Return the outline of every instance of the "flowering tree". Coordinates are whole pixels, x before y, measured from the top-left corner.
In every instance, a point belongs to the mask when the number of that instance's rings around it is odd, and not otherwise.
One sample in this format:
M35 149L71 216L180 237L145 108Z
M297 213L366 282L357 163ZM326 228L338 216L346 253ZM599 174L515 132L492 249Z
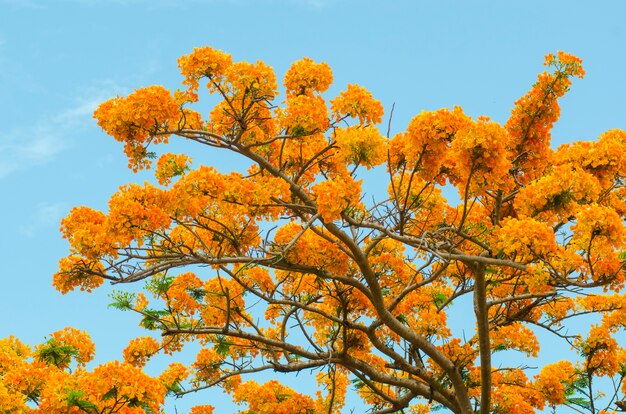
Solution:
M101 104L94 115L101 127L123 145L132 170L147 169L157 156L148 150L177 136L219 154L226 152L250 162L247 173L223 173L205 164L192 168L188 155L165 153L156 160L156 184L128 184L111 197L107 213L76 206L62 222L62 233L72 246L53 282L62 294L77 288L91 292L105 281L145 286L141 293L117 291L114 306L138 313L145 328L162 334L133 339L124 352L125 364L140 368L156 353L178 353L189 340L202 345L193 365L171 367L161 385L177 396L218 385L253 413L339 413L349 389L354 389L374 413L426 413L439 407L454 413L533 413L546 407L567 406L575 412L601 413L626 394L626 354L613 336L626 325L626 298L619 293L624 283L626 131L610 130L595 140L550 148L550 130L560 114L557 100L569 90L571 78L585 75L579 58L560 52L545 58L550 71L541 74L530 91L516 102L509 119L503 126L483 116L473 120L458 107L422 113L413 118L405 131L389 139L380 133L384 107L365 88L351 84L328 104L323 95L333 81L330 66L305 58L294 63L284 76L285 98L277 103L278 87L272 68L263 63L233 62L229 54L204 46L178 60L186 88L173 93L160 86L151 86ZM576 361L559 360L533 373L522 362L540 351L536 331L547 331L581 357ZM319 390L315 396L303 395L274 379L260 386L245 375L262 371L316 373ZM386 197L363 180L363 170L374 168L387 177ZM196 111L201 84L218 100L212 111L204 116ZM612 379L614 386L599 408L598 378ZM461 202L451 206L441 193L445 185L456 187ZM589 329L577 330L576 316L601 314ZM456 333L449 321L465 314L466 331ZM505 352L507 364L490 362L495 352ZM193 413L210 413L210 406L200 406Z
M138 368L128 363L113 361L98 366L92 371L86 370L86 364L94 359L95 347L88 334L73 328L66 328L51 334L49 339L33 348L26 345L14 337L0 339L0 413L87 413L91 414L112 413L138 414L157 412L163 403L167 389L165 384L177 382L177 372L184 371L184 367L174 364L157 379L149 377Z

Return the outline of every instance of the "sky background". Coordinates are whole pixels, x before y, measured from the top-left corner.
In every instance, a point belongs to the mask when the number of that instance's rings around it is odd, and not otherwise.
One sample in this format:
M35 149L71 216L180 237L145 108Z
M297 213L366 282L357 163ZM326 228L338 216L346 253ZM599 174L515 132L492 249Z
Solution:
M175 60L198 46L208 45L232 53L235 60L262 60L274 67L280 80L292 61L305 56L330 64L336 81L326 97L332 97L352 82L366 87L386 106L385 126L391 105L395 103L391 135L404 129L412 116L422 111L461 105L470 116L486 115L504 124L514 101L528 90L542 69L544 54L563 50L581 57L588 76L583 80L575 80L571 92L561 101L562 117L553 131L554 144L594 138L607 129L626 128L626 1L599 1L591 8L588 1L487 1L191 0L0 0L0 216L4 222L0 237L0 337L15 335L30 344L41 342L45 335L69 325L89 331L97 346L96 363L119 358L129 339L142 334L133 316L106 308L108 286L91 294L73 293L63 296L50 285L59 259L67 254L68 245L58 231L60 219L76 204L105 209L108 198L121 184L149 180L150 173L133 174L127 168L121 145L103 133L90 116L98 103L118 94L126 94L139 87L160 84L172 89L182 86ZM233 409L225 400L210 401L206 394L168 403L168 412L184 413L191 404L206 400L226 412ZM212 153L195 153L196 159L226 171L233 167L232 160Z

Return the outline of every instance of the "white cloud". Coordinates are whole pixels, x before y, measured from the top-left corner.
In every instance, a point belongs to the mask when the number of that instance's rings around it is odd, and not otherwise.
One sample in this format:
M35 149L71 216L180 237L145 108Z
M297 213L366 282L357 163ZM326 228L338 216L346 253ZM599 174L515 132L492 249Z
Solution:
M144 5L155 7L182 8L186 9L198 5L206 5L227 3L237 5L244 5L257 2L273 3L277 4L284 3L289 3L301 5L314 8L325 8L331 6L337 0L62 0L65 2L85 6L119 6L123 7L127 6ZM46 0L0 0L0 4L6 4L18 8L44 8L49 5Z
M290 0L294 3L299 4L304 4L304 5L316 8L325 8L333 4L333 0Z
M43 125L38 125L31 127L13 129L8 133L4 134L0 133L0 179L16 171L45 163L53 158L54 156L68 147L68 143L56 132Z
M63 203L57 203L43 202L38 205L34 213L28 222L28 224L22 224L19 228L19 232L26 237L31 238L36 236L40 229L54 227L58 226L62 217L67 211L67 206Z
M76 104L50 116L45 116L26 126L15 127L6 131L0 130L0 179L20 170L27 169L48 162L72 145L71 138L81 127L89 122L93 112L98 104L120 92L121 88L111 82L103 82L98 86L85 89L76 100Z
M31 0L0 0L0 5L4 4L15 8L41 8L41 5L36 2L37 1Z

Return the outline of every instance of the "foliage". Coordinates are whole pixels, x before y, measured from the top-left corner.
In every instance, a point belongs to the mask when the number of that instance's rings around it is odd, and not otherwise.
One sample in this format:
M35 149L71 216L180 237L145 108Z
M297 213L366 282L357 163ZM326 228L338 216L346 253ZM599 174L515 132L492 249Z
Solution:
M626 131L606 131L595 141L577 142L552 149L550 130L559 117L559 100L570 88L572 78L585 76L580 59L562 52L545 57L550 71L542 73L529 92L516 102L504 126L486 117L471 118L459 107L419 113L402 133L387 138L379 130L384 108L365 88L352 84L328 102L324 95L334 79L329 65L305 58L294 63L284 77L285 98L277 103L278 87L273 70L264 63L234 62L229 54L203 46L178 60L186 89L171 92L158 85L101 103L94 116L105 132L122 143L132 170L149 168L153 157L147 149L179 136L217 154L226 152L249 161L249 171L224 173L204 164L191 168L189 155L163 154L156 163L157 185L127 184L111 197L107 213L76 206L62 222L62 232L70 244L70 255L62 260L53 284L63 293L75 289L91 291L107 280L119 285L145 283L144 292L115 294L113 306L140 314L144 328L161 331L161 342L149 337L134 339L124 353L127 364L107 365L107 369L137 369L156 353L178 353L189 340L202 345L193 365L177 365L165 373L167 391L175 396L218 385L250 413L341 412L348 390L352 388L375 413L424 412L444 408L453 413L532 413L547 407L570 406L581 412L600 413L597 384L599 378L613 379L616 390L603 401L611 404L626 392L625 374L626 354L614 337L626 324L626 298L621 292L624 284ZM580 360L556 362L543 366L535 376L522 362L539 354L538 330L547 331L580 354ZM314 396L303 395L274 379L261 386L245 375L262 371L315 373L320 391ZM364 182L363 168L388 174L387 196L375 198L374 183ZM81 388L71 394L76 406L86 411L105 400ZM219 101L205 117L195 111L203 84ZM475 323L462 333L453 331L450 320L473 314ZM601 315L588 331L576 332L577 316ZM491 361L494 352L505 352L507 360L496 368ZM461 201L450 204L443 195L456 187ZM154 384L152 404L158 404L163 384ZM105 395L118 397L121 388L108 383ZM55 362L76 357L70 352L59 350ZM192 413L212 413L210 406L199 406Z
M85 332L72 328L66 328L51 334L48 340L38 346L30 347L13 337L0 339L0 413L43 413L48 414L85 413L92 414L109 413L130 414L157 413L164 402L167 378L164 376L160 379L151 378L140 370L125 362L111 361L98 366L90 371L86 369L86 364L94 358L94 344Z

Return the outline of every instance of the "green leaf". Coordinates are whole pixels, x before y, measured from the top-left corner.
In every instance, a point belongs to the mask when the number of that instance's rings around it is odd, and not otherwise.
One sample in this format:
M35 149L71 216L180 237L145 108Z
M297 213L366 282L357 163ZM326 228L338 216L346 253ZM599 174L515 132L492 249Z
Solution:
M229 354L230 348L233 342L222 337L220 337L219 340L220 341L215 344L215 351L219 354L225 356Z
M158 322L163 316L170 315L170 312L167 310L145 309L142 311L145 317L141 320L140 324L147 329L151 330L155 330L159 328L157 325Z
M433 298L436 306L439 307L443 305L447 300L448 299L447 296L441 293L437 293Z
M586 409L590 409L591 407L590 401L586 398L580 397L569 397L571 398L566 398L565 402L572 405L576 405L580 407L582 407Z
M352 386L357 390L359 390L365 386L365 384L362 380L358 378L355 378L351 380Z
M113 301L108 306L116 309L124 311L133 309L136 298L136 294L131 292L119 291L114 291L108 295Z
M83 410L88 412L91 410L99 411L98 406L86 400L82 399L85 395L83 391L77 390L72 390L67 397L67 401L68 407L78 407Z
M113 387L102 396L102 400L105 401L109 399L115 398L117 397L118 391L116 387Z
M45 343L44 347L40 349L37 355L38 359L44 362L48 365L53 365L57 367L69 364L73 358L79 355L79 351L76 347L68 345L61 345L58 341L52 338Z
M161 275L156 275L149 280L146 284L146 289L160 296L164 293L168 291L175 278L175 276L159 274Z
M182 389L179 381L177 381L171 384L167 385L166 386L167 390L166 394L171 396L176 394L182 391Z
M407 315L401 314L397 316L396 315L396 319L405 325L409 324L408 323L408 320L406 316Z
M195 300L198 301L202 300L206 294L204 289L198 288L194 288L192 289L187 289L188 294Z

